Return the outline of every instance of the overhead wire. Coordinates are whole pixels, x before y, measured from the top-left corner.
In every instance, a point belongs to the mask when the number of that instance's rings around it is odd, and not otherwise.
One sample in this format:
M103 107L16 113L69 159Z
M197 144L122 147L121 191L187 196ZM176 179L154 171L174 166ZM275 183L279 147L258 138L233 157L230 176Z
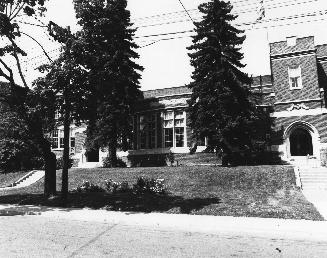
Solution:
M248 23L244 23L234 24L237 26L249 26L255 24L262 24L270 22L274 22L283 21L302 18L322 16L327 14L327 10L323 10L317 12L298 14L299 15L288 16L277 18L270 19L266 20L263 20L259 22ZM264 27L255 27L248 29L250 30L254 30L254 29L278 27L286 26L299 24L308 23L324 20L327 18L322 18L320 19L312 20L295 22L283 24L271 25ZM190 30L186 31L181 31L173 33L176 35L179 34L183 34L191 32L195 32L193 30ZM155 41L155 42L151 44L148 44L149 46L154 44L154 43L159 42L165 40L165 38L161 39L159 39ZM154 35L155 37L168 35L166 34L168 33L166 33L160 34L156 34ZM148 45L145 45L140 48L146 47ZM193 35L189 35L185 37L190 37ZM170 38L168 39L173 39L178 38L176 37L174 38ZM167 34L170 35L172 34Z

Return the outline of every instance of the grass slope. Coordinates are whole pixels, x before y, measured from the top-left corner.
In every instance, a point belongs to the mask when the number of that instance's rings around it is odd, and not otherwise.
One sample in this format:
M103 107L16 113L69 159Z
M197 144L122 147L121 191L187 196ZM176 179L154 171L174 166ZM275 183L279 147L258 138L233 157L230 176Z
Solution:
M221 167L196 166L192 167L129 168L119 169L72 169L69 173L69 185L70 191L86 180L104 187L104 180L109 179L116 181L127 181L131 184L135 183L137 178L141 176L165 179L169 194L168 196L135 196L127 194L104 194L100 193L84 194L71 194L68 206L77 207L105 208L112 210L154 212L179 213L226 216L247 216L319 220L323 219L313 206L305 199L300 190L296 188L293 168L284 166L262 166L227 168ZM55 201L51 202L42 200L43 182L39 182L27 188L5 192L0 192L0 203L15 203L30 204L61 205ZM60 189L60 175L58 171L58 189Z

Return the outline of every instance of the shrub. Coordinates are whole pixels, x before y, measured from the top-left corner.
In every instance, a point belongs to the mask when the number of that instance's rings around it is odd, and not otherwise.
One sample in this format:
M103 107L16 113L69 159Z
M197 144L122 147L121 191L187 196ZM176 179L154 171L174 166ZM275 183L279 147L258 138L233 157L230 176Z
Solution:
M144 155L130 155L128 158L130 161L132 167L151 167L166 166L167 164L167 154L146 154Z
M120 182L116 182L111 179L107 180L105 180L106 190L106 191L110 193L125 192L131 191L131 190L127 181Z
M63 167L63 157L59 157L58 159L57 157L56 164L56 169L59 170L57 169L62 169ZM71 168L73 164L73 159L71 158L69 158L69 164L68 168Z
M171 164L169 165L173 165L173 164L175 161L175 157L174 153L170 151L166 156L167 161Z
M110 168L112 167L111 162L109 157L108 156L104 158L103 161L103 167L106 168ZM118 158L117 159L116 167L121 167L123 168L128 166L126 164L122 159Z
M77 188L73 189L73 192L83 193L94 192L104 192L105 190L99 186L91 183L88 181L83 181L83 183L79 186Z
M140 177L137 179L137 183L133 186L133 192L137 194L143 194L147 193L154 194L166 194L166 188L164 184L164 179L157 179Z

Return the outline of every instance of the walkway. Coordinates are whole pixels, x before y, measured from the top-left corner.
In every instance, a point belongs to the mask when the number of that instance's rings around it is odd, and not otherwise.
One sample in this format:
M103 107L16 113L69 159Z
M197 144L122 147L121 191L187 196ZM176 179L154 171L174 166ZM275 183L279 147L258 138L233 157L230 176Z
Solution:
M312 203L323 217L327 220L327 167L307 166L304 165L300 166L298 165L295 169L300 178L300 184L304 195L308 201Z
M45 176L45 171L37 170L36 170L28 173L24 176L12 184L12 186L11 186L0 188L0 190L5 190L16 189L29 186L35 183Z
M255 218L202 216L175 214L112 212L101 210L54 209L50 207L34 207L34 214L41 214L30 216L0 216L0 257L26 257L26 253L30 257L143 257L242 257L246 258L263 257L318 257L326 257L327 251L327 222L321 221L288 220Z

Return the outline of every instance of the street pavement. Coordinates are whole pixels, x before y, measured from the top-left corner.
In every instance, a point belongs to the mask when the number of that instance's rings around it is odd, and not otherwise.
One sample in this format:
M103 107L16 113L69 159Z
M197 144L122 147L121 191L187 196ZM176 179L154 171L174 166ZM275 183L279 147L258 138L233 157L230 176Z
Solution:
M273 219L224 217L143 213L110 212L102 210L56 209L45 207L11 207L6 205L1 207L0 209L30 210L32 215L0 216L0 257L327 257L327 222L323 221L285 220Z

